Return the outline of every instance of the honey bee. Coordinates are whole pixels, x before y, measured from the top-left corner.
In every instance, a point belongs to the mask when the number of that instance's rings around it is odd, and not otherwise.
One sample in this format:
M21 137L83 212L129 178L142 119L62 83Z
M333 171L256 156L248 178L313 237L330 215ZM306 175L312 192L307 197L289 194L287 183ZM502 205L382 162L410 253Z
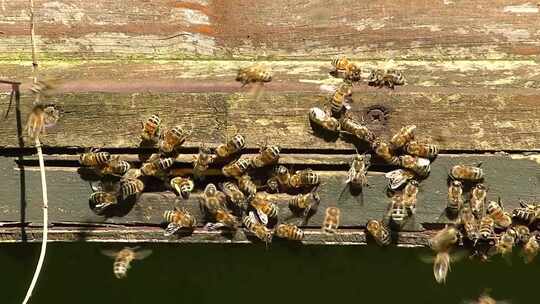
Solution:
M341 131L349 133L361 140L367 141L367 142L372 144L375 139L375 134L364 125L356 121L346 114L345 117L341 119L340 125Z
M161 126L161 120L159 116L155 114L149 117L145 122L141 122L142 128L141 138L143 141L147 141L156 142L159 137L160 130Z
M289 181L289 185L296 189L304 187L307 187L316 186L320 184L320 178L318 174L311 169L308 168L303 170L297 171L292 175L290 176Z
M240 135L241 134L236 134L235 136L224 144L219 145L216 149L215 151L218 157L222 158L226 158L242 150L245 146L246 145L244 136Z
M256 64L239 69L236 77L236 81L242 82L242 86L252 83L261 83L270 82L272 79L272 75L271 71L267 69L267 68L260 64Z
M238 178L245 174L246 172L250 167L251 163L249 159L244 158L240 158L240 159L226 165L222 168L222 172L225 176Z
M335 56L331 61L332 66L337 70L345 70L350 63L349 59L347 57L343 56Z
M414 139L416 129L416 125L409 125L402 127L390 140L390 145L393 150L399 149L400 148Z
M98 167L106 165L111 159L111 157L110 153L106 152L97 152L96 150L81 154L80 157L79 161L81 165L86 166L94 167Z
M488 240L493 237L495 233L494 230L494 220L489 216L484 216L480 219L479 230L479 234L482 240Z
M425 177L429 174L430 170L430 163L429 159L408 155L404 155L399 157L400 164L403 168L408 169L414 172L421 177Z
M386 162L389 164L396 165L400 164L400 159L392 153L388 144L380 139L376 139L372 145L372 149L374 150L375 154L381 158Z
M420 143L416 141L411 141L406 144L405 144L404 148L405 152L411 155L426 158L431 159L435 158L438 154L439 150L438 146L433 144Z
M53 81L37 81L30 86L30 91L34 94L46 97L48 97L52 96L51 92L56 89L56 85L59 83L53 84Z
M149 256L153 252L150 250L138 250L138 247L130 248L131 247L126 247L120 251L106 250L102 250L102 253L105 255L115 259L113 266L113 272L116 278L119 279L125 278L127 275L127 270L130 269L131 263L134 260L141 260Z
M330 73L336 77L341 77L347 80L355 82L361 80L361 69L357 65L350 61L346 57L342 56L337 56L332 59L331 63L335 70Z
M454 216L458 215L459 210L460 210L464 203L462 193L463 195L463 186L461 182L456 180L455 180L453 181L452 181L448 189L448 194L446 211L447 211L449 215Z
M238 207L243 209L245 208L244 204L246 199L244 194L235 183L228 181L221 184L221 188L224 193L234 205Z
M332 117L325 112L321 109L316 107L310 109L309 114L309 118L311 122L320 127L328 131L334 132L338 132L340 129L340 124L338 120L336 118Z
M121 186L120 190L122 195L122 199L126 199L130 196L135 195L141 193L144 189L144 183L139 179L126 179L121 181Z
M344 109L351 108L346 101L351 98L352 92L352 85L350 82L344 81L336 90L330 99L331 112L333 116L338 117L343 113Z
M337 231L340 221L340 214L341 212L339 208L335 207L328 207L325 211L325 216L322 224L322 228L323 232L328 233L337 233Z
M165 153L169 153L175 150L183 144L190 134L190 132L185 130L180 126L176 126L165 130L160 134L159 146L160 150Z
M277 205L265 199L260 196L255 196L253 200L250 203L252 207L256 209L259 220L262 224L267 225L270 219L274 219L278 217L279 209Z
M456 227L452 225L448 225L443 229L439 231L428 241L430 248L436 252L448 252L451 248L453 246L459 242L461 236L459 231Z
M92 210L94 210L98 215L103 213L105 209L116 204L117 204L117 198L115 193L108 192L102 191L95 191L97 192L93 192L90 196L90 201L93 207Z
M390 245L391 241L391 237L390 230L382 221L373 220L369 220L367 223L366 228L367 230L371 235L380 247L381 246L386 246Z
M350 169L349 169L347 178L345 183L349 184L353 187L358 188L362 188L367 186L368 182L367 177L367 173L368 169L371 164L371 155L369 154L359 155L361 154L356 154L353 159Z
M403 225L405 220L408 216L407 210L405 208L402 197L402 196L397 194L392 197L389 210L387 215L394 224L400 227Z
M292 197L289 201L289 207L292 210L303 210L303 216L306 217L312 212L316 211L319 205L321 200L319 194L313 190L312 192L305 194L299 194Z
M190 195L194 188L194 183L190 178L186 177L175 177L170 180L170 185L175 191L182 199L188 199Z
M494 220L494 223L495 227L500 228L505 228L509 227L512 223L512 219L509 213L504 211L499 201L499 203L498 203L494 201L490 201L487 205L486 209L486 213Z
M211 154L211 150L208 148L204 146L203 146L199 149L199 153L197 156L193 156L193 173L195 176L199 176L208 169L210 164L214 162L216 157L215 156Z
M419 183L415 180L411 180L405 187L402 194L402 201L405 208L410 214L414 214L415 212L417 200L417 196L419 189Z
M125 174L121 177L121 180L134 179L136 179L142 176L143 175L140 169L136 168L132 168L128 170L127 170Z
M512 250L516 240L517 235L516 231L512 228L509 228L498 238L494 247L494 252L503 256L507 256L512 253Z
M474 242L478 241L478 223L469 204L464 204L459 211L459 221L461 225L463 225L466 237L470 240Z
M123 176L131 167L131 166L127 161L121 160L120 160L118 156L114 157L111 157L111 158L105 165L101 167L101 174L108 175Z
M540 247L539 242L538 244L537 234L530 236L528 240L528 241L524 244L522 249L522 253L521 253L524 259L525 263L531 263L537 255L539 251Z
M276 192L281 188L286 189L290 187L290 181L291 175L289 171L285 166L281 165L279 165L275 170L274 175L268 180L267 184L270 189Z
M257 192L257 187L255 183L254 183L249 175L245 174L238 178L238 188L250 197L254 196Z
M221 228L226 228L234 230L236 230L239 224L237 219L231 212L226 209L222 208L218 208L214 215L216 222L217 223L208 223L206 226L207 229L214 230Z
M515 240L523 244L527 242L531 236L531 234L530 230L527 226L521 225L516 225L512 227L516 233L517 236Z
M145 163L142 165L141 170L142 173L147 176L156 176L161 173L162 173L169 168L174 164L174 158L160 158L153 161Z
M272 145L270 146L266 146L262 147L259 154L255 156L251 159L251 164L256 168L260 168L266 166L271 165L277 162L280 156L280 150L278 146Z
M196 220L194 216L189 213L186 209L175 208L175 210L168 210L163 213L163 218L168 224L164 233L165 236L170 236L174 234L182 228L188 228L192 229L196 224Z
M480 217L481 213L483 212L487 194L487 188L484 184L480 183L474 186L471 192L470 202L471 208L474 214L478 217Z
M294 225L288 224L281 224L279 225L278 225L275 231L275 235L281 238L282 238L295 241L300 241L304 238L304 234L303 230Z
M448 272L450 269L450 256L448 252L438 252L436 255L433 266L433 272L436 280L438 284L445 283Z
M369 86L374 86L379 88L386 87L393 89L397 86L405 84L405 79L403 75L399 71L393 70L382 70L373 70L370 74L367 80Z
M516 219L529 225L533 223L540 215L540 209L538 205L534 204L528 204L521 201L520 202L520 206L522 206L515 209L514 209L512 213L512 217Z
M28 118L25 128L30 139L34 139L38 138L41 134L45 134L46 129L55 125L58 121L60 117L60 111L55 105L49 104L35 104Z
M246 229L252 233L258 238L263 241L267 244L271 242L272 240L272 231L258 221L254 213L250 211L249 215L244 217L243 219L243 223Z
M455 179L468 181L477 182L482 180L484 176L483 170L478 166L464 165L456 165L451 168L450 172L450 176Z
M226 195L222 192L218 191L217 187L214 184L210 183L205 188L200 200L201 206L208 212L213 215L220 209L226 209Z
M415 175L413 171L402 169L396 169L385 174L385 176L388 180L388 186L391 190L395 190L399 188L404 184L415 177Z

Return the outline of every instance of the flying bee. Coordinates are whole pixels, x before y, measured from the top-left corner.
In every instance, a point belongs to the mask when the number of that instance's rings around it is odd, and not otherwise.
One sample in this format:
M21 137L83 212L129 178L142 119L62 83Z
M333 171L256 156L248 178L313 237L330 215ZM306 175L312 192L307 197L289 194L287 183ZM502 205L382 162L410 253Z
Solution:
M341 119L340 126L341 131L349 133L361 140L367 141L368 143L372 143L375 139L375 135L372 131L368 129L368 127L356 121L349 116L345 115L346 116Z
M402 197L402 201L405 208L410 214L414 214L415 212L417 200L417 195L419 191L419 183L415 180L411 180L405 187L403 190Z
M142 126L141 140L146 141L156 142L159 137L160 130L161 126L161 120L159 116L155 114L149 117L145 122L141 122Z
M393 89L397 86L405 84L405 77L399 71L393 70L383 70L377 69L379 70L372 70L367 80L369 86L374 86L379 88L386 87Z
M251 163L249 159L245 158L241 158L239 159L226 165L222 168L222 172L225 176L238 178L245 174L246 172L250 167Z
M322 224L322 228L323 232L328 233L337 233L337 231L340 221L340 214L341 212L339 208L335 207L328 207L325 211L325 216Z
M204 146L200 147L199 152L197 156L193 155L193 173L195 176L199 176L208 169L210 164L212 164L215 160L215 155L212 155L210 149Z
M396 169L385 174L385 176L388 180L388 186L391 190L395 190L399 188L410 180L414 178L415 176L414 172L410 171L411 170L400 169Z
M429 159L407 155L403 155L399 157L400 164L403 168L408 169L414 172L421 177L425 177L429 174L430 170L430 163Z
M159 143L159 147L162 152L167 153L173 152L175 150L183 144L190 134L190 132L185 130L180 126L175 126L175 127L167 129L162 132L160 136Z
M344 81L336 90L331 97L329 101L331 108L331 112L334 117L339 117L343 112L345 110L349 109L348 101L351 97L352 93L352 85L350 82Z
M413 140L415 135L416 127L415 125L409 125L402 127L390 140L390 147L394 150L398 149L402 147Z
M306 217L312 212L316 211L321 201L320 197L318 193L314 191L306 194L299 194L292 197L289 201L289 208L292 210L303 210L303 216Z
M533 223L540 215L540 207L535 204L528 204L521 201L520 202L520 207L517 208L512 211L512 217L516 219L529 225Z
M450 172L450 176L455 179L476 182L478 182L482 180L484 176L483 170L478 166L464 165L456 165L451 168Z
M486 209L486 213L494 220L494 223L495 227L503 229L509 227L512 223L512 219L509 213L504 211L499 201L499 203L498 203L494 201L490 201L487 205Z
M289 181L289 185L296 189L304 187L307 187L316 186L320 184L320 176L316 172L311 169L308 168L303 170L297 171L292 175L290 176Z
M406 144L405 144L404 148L405 152L411 155L426 158L431 159L435 158L438 154L439 150L438 146L433 144L420 143L415 141L411 141Z
M448 189L447 204L446 210L450 216L457 216L459 211L464 204L462 193L463 195L463 184L459 181L455 180L451 182L451 183Z
M516 233L516 241L520 242L520 243L524 244L528 241L531 236L531 234L530 230L527 226L521 225L516 225L512 227Z
M219 145L216 149L215 151L217 156L221 158L226 158L240 151L244 148L246 144L244 136L240 135L241 134L236 134L233 138L229 140L224 144Z
M120 190L122 195L122 199L125 199L133 195L135 195L141 193L144 189L144 183L139 179L126 179L121 181L121 183Z
M205 188L201 196L200 202L202 207L208 212L214 216L218 209L226 209L226 196L223 192L219 191L214 184L210 183Z
M403 225L405 220L408 216L407 210L405 208L402 197L402 196L397 194L392 197L389 210L388 211L387 215L393 223L399 227Z
M304 238L304 234L303 230L298 227L294 225L288 224L279 224L275 230L275 235L281 238L282 238L295 241L300 241Z
M272 231L258 221L254 213L250 211L249 215L244 217L243 220L243 224L247 230L254 234L257 238L263 241L267 244L271 242L272 240Z
M387 143L379 139L377 139L372 143L372 148L377 156L378 156L388 163L388 164L397 165L400 163L400 159L392 153L391 149Z
M175 177L170 180L170 185L175 191L182 199L188 199L190 195L194 188L194 183L190 178L186 177Z
M361 80L361 69L357 65L350 61L346 57L342 56L337 56L332 59L331 63L335 70L330 72L331 76L343 78L347 80L355 82Z
M461 236L459 231L456 227L452 225L448 225L443 229L439 231L428 241L430 248L436 252L448 252L451 248L453 246L459 242Z
M239 189L250 197L254 196L257 192L257 187L256 185L248 174L244 174L238 178L238 187Z
M368 169L371 164L371 154L366 154L362 155L357 153L353 158L351 166L348 172L347 178L345 182L355 188L362 188L368 185L367 174Z
M488 240L493 237L495 233L494 230L494 220L489 216L484 216L480 219L479 228L479 236L484 240Z
M99 215L103 213L105 209L116 204L117 204L117 197L115 193L102 191L96 191L91 194L89 199L93 207L92 209L95 213Z
M84 166L97 167L103 166L107 164L111 159L111 154L107 152L103 152L91 151L90 152L84 153L80 155L80 161L79 159L80 164Z
M309 118L312 123L324 129L325 130L333 132L338 132L340 129L340 124L338 120L336 118L332 117L325 112L321 109L316 107L310 109L309 114Z
M115 259L113 266L113 272L116 278L119 279L125 278L127 275L127 271L130 267L133 260L141 260L149 256L153 252L150 250L137 250L138 246L134 248L126 247L120 251L106 250L102 250L102 253L107 256L111 257Z
M391 241L391 237L390 230L382 221L373 220L369 220L367 223L366 228L367 230L371 235L379 246L386 246L390 245Z
M147 176L157 176L158 174L162 174L174 164L174 158L159 158L153 161L145 163L142 165L141 170L142 173Z
M110 157L112 158L101 168L101 174L105 175L109 175L122 176L131 168L131 166L128 161L120 160L118 156L114 157Z
M38 81L34 83L33 83L31 87L30 86L30 91L34 94L46 97L48 97L52 96L51 92L56 89L56 85L58 85L58 83L53 83L53 81Z
M242 209L245 209L245 201L246 199L244 194L235 183L228 181L221 184L221 188L223 192L232 203L236 206Z
M242 82L242 86L252 83L261 83L270 82L272 79L272 75L271 71L261 64L255 64L239 69L236 77L236 81Z
M279 160L280 154L280 150L278 146L272 145L270 146L265 146L261 148L260 153L252 158L251 159L251 163L255 168L259 168L270 165L274 164Z
M537 255L539 251L540 247L539 242L538 244L537 234L533 234L523 246L522 251L522 255L526 264L531 263Z
M483 212L487 194L487 188L484 184L480 183L477 183L473 188L471 192L470 202L471 208L474 214L478 217L480 217L481 213Z
M256 196L250 203L252 207L256 209L259 220L262 224L267 225L270 219L274 219L278 217L279 209L277 205L265 199L260 196Z
M60 117L60 111L55 105L51 104L35 104L28 118L25 128L29 137L32 139L36 139L40 135L45 133L46 128L52 127L56 124Z
M445 251L443 252L437 252L434 262L433 266L433 270L434 276L438 284L439 283L445 283L448 272L450 269L450 257L449 252Z
M196 220L194 216L189 213L186 209L175 208L175 210L168 210L163 213L163 218L168 224L164 233L165 236L170 236L174 234L182 228L188 228L192 229L196 224Z
M511 228L510 228L501 234L501 235L497 240L495 246L493 247L496 254L500 254L507 257L508 255L512 253L512 250L516 240L517 234L515 230Z

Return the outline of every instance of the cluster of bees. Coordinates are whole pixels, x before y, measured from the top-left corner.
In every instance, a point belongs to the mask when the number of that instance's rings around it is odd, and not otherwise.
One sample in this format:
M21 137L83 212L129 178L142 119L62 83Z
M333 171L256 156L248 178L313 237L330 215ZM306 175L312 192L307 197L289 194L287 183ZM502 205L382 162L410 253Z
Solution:
M448 218L454 218L454 224L448 225L443 229L435 234L429 241L429 245L436 254L433 268L435 279L440 283L445 282L451 259L455 260L461 255L457 254L454 258L449 255L453 247L461 243L472 251L471 257L477 257L482 261L487 261L491 256L500 255L508 259L515 246L522 246L521 254L526 264L532 262L539 252L540 233L537 229L537 222L540 217L540 205L521 202L519 207L509 212L504 209L500 201L486 201L488 188L483 182L484 172L479 166L471 165L456 165L450 169L447 207L445 211ZM464 195L464 189L470 189L469 195Z

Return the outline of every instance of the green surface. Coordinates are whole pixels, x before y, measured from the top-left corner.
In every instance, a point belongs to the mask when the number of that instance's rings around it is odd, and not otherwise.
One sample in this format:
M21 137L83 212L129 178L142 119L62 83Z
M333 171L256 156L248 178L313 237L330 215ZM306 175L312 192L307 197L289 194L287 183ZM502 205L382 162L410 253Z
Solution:
M454 264L446 285L436 285L430 265L420 262L418 256L430 253L424 249L392 249L384 250L374 247L301 247L284 244L274 244L266 251L264 246L188 245L148 245L155 251L148 259L134 263L125 280L114 279L112 272L112 260L98 253L102 245L93 244L51 244L43 271L31 303L254 303L414 303L461 303L465 300L474 298L486 288L491 288L493 296L498 299L509 299L513 303L538 303L537 288L538 261L531 265L524 265L516 254L511 267L499 258L487 264L469 260ZM2 304L21 302L32 275L39 252L39 244L29 245L3 245L0 251L0 267L3 273Z

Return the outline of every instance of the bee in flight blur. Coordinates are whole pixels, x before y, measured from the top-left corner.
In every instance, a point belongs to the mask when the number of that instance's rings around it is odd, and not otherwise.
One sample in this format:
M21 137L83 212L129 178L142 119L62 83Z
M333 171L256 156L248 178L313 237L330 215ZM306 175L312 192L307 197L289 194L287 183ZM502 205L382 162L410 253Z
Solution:
M60 112L59 108L52 104L36 104L28 117L25 129L26 129L29 138L34 139L38 138L41 134L45 134L46 129L55 125L58 121L60 117Z
M506 300L496 300L489 295L489 290L486 290L479 296L477 300L470 300L462 302L465 304L511 304L511 302Z
M150 250L141 250L137 247L129 248L131 247L126 247L120 251L108 250L101 250L103 254L110 257L115 259L113 266L113 272L116 278L121 279L127 277L127 272L130 267L133 260L141 260L149 256L153 252Z
M406 81L404 77L401 72L394 70L384 70L378 69L376 70L372 70L367 80L369 86L373 86L379 88L386 87L394 90L395 86L399 86L404 85Z
M460 238L460 233L458 229L454 226L448 226L443 229L437 232L433 237L429 239L429 246L437 253L433 261L433 271L435 278L438 283L445 283L448 271L450 270L450 262L458 258L452 258L449 253L452 247L457 244Z

